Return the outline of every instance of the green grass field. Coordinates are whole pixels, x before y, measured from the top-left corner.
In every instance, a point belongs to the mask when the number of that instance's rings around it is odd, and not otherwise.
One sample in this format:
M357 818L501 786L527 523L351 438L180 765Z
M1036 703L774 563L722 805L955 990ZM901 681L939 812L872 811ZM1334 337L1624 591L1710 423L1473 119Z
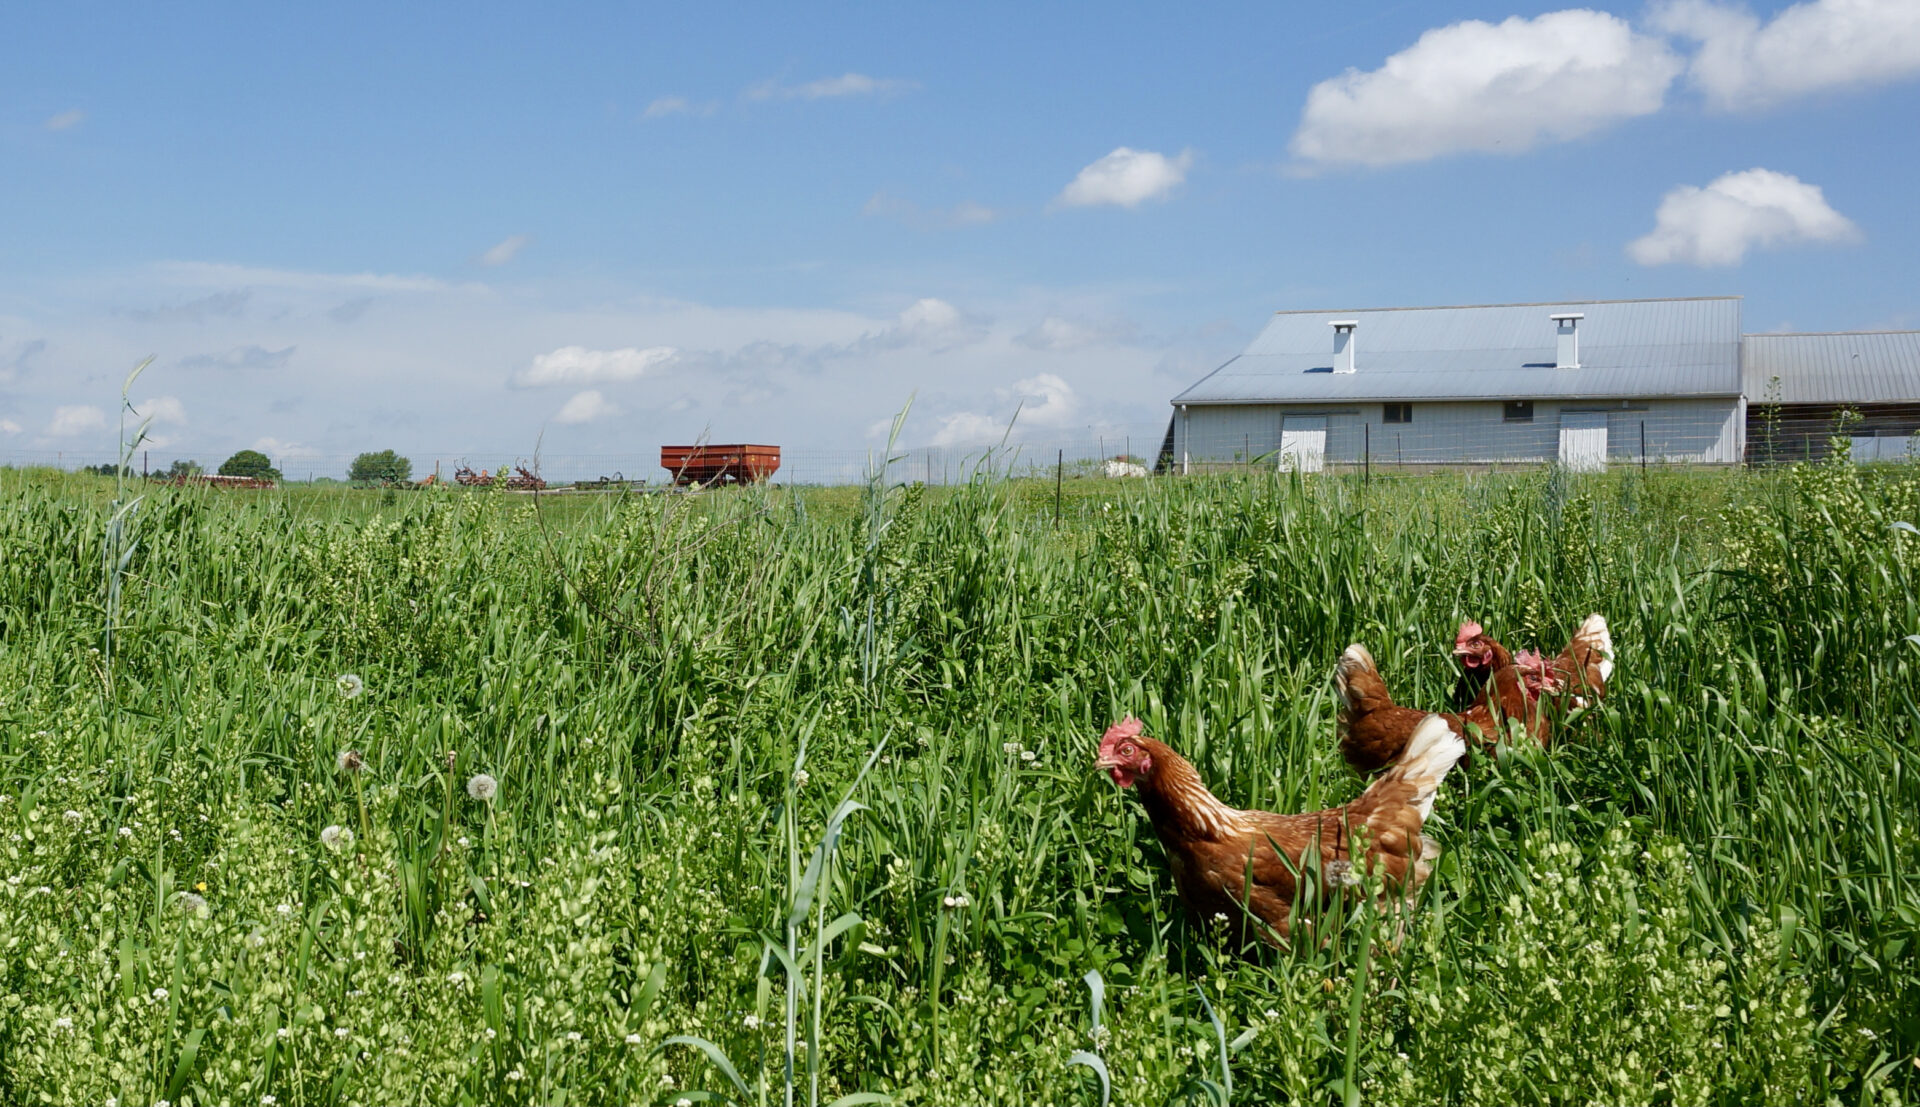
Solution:
M469 492L156 490L111 535L111 480L0 472L0 845L0 1102L199 1105L395 1103L1240 1103L1890 1103L1920 1095L1920 778L1914 758L1920 711L1920 479L1832 464L1783 472L1444 475L1373 482L1242 477L1072 483L1056 526L1051 483L543 499ZM1335 751L1329 673L1342 646L1365 641L1403 703L1444 705L1454 624L1473 615L1510 645L1556 648L1589 610L1612 620L1620 660L1610 697L1549 752L1462 763L1435 808L1444 858L1408 918L1349 901L1287 951L1232 948L1224 932L1186 922L1139 802L1092 769L1098 734L1129 711L1190 757L1228 803L1289 812L1343 803L1362 789Z

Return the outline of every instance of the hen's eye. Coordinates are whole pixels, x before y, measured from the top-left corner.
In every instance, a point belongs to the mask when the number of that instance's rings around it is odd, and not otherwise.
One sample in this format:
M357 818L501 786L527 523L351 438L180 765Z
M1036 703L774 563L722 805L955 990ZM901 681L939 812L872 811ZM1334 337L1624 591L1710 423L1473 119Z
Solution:
M1120 752L1121 752L1123 756L1132 756L1136 750L1130 745L1123 745Z

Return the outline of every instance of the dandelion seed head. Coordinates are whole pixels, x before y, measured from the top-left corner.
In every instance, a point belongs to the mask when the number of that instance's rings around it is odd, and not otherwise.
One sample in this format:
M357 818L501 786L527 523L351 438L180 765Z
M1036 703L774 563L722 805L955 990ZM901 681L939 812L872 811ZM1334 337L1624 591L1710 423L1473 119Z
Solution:
M348 749L340 752L336 758L336 767L339 772L349 774L358 774L364 767L364 760L362 755L358 750Z
M474 800L482 802L490 802L495 798L498 788L498 781L489 774L481 773L470 777L466 785L467 794Z
M208 901L202 896L192 892L181 892L176 897L175 902L179 909L186 913L196 915L204 915L208 909Z
M329 825L320 832L320 840L323 846L329 850L335 852L350 848L354 842L354 835L351 830L339 825Z
M342 697L350 700L358 697L364 690L364 682L357 674L348 673L337 676L334 684Z

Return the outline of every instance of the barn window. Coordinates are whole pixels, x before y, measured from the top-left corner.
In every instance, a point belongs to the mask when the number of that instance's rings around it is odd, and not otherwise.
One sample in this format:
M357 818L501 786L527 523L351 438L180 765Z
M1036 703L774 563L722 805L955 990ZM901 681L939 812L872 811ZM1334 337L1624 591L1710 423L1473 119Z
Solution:
M1382 423L1393 424L1404 424L1412 422L1412 411L1410 403L1384 403Z
M1505 422L1528 423L1532 422L1534 418L1534 405L1532 401L1506 401L1504 405L1503 417Z

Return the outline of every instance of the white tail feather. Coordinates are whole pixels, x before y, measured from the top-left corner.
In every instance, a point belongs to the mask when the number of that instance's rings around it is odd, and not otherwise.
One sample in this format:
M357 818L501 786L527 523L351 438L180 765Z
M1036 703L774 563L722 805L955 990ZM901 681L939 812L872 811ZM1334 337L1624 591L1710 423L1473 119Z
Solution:
M1423 820L1430 815L1437 788L1454 765L1466 752L1465 742L1438 715L1428 715L1416 728L1397 764L1372 785L1377 788L1390 781L1406 781L1414 786L1415 794L1408 805L1418 810Z
M1600 656L1599 669L1603 681L1609 681L1614 668L1614 646L1607 620L1600 614L1594 613L1587 618L1576 632L1576 636L1591 640Z
M1349 679L1354 673L1364 671L1377 671L1377 667L1367 648L1360 644L1356 643L1348 646L1343 652L1337 664L1335 679L1338 689L1345 698Z

